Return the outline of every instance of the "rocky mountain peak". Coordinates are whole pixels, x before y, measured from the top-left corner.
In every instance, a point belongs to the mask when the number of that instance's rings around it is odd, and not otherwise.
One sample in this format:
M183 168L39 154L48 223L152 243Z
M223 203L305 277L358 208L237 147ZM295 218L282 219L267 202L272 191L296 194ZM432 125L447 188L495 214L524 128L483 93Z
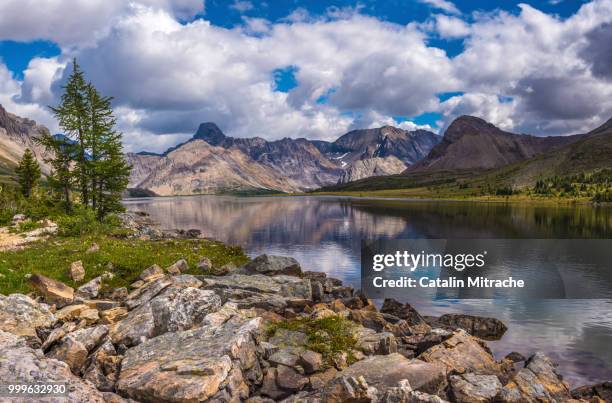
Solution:
M217 145L222 144L226 137L219 127L213 122L207 122L205 123L201 123L197 131L193 137L193 139L198 139L203 140L212 145Z
M494 125L480 118L467 115L462 115L454 120L447 129L444 134L444 140L449 141L455 141L466 135L482 135L503 133L502 131Z

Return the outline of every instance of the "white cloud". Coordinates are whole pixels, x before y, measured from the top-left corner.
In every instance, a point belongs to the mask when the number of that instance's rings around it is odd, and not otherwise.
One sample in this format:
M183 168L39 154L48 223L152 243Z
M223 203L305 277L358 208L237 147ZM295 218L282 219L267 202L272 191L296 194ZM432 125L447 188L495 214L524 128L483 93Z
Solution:
M63 46L82 45L93 45L97 39L105 35L116 19L127 13L134 4L140 4L164 10L181 19L187 19L204 12L204 0L138 0L134 1L116 0L74 0L70 1L62 0L1 0L0 5L0 40L8 40L27 41L41 39L51 40Z
M84 35L82 26L69 25L75 32L65 29L53 15L43 17L37 8L22 20L24 26L8 29L0 16L0 32L27 38L40 37L68 44L87 38L89 47L64 48L61 57L32 59L21 83L8 75L0 84L0 101L29 117L40 116L45 122L51 120L44 106L57 98L65 61L75 54L89 77L105 94L115 95L120 127L131 150L147 149L157 151L192 134L201 121L214 121L229 135L245 137L260 136L271 139L288 136L332 139L351 128L390 124L410 129L419 127L410 121L398 122L392 116L413 117L425 112L440 112L443 116L442 127L459 114L475 114L508 130L540 134L576 132L591 128L612 115L612 73L607 64L612 10L610 0L596 0L582 6L576 14L564 20L523 4L517 14L500 11L473 14L467 20L454 16L435 14L428 24L395 25L360 13L358 8L332 9L322 16L313 16L301 8L279 22L243 17L244 24L229 30L201 20L181 24L179 14L191 15L204 6L200 1L140 0L128 7L122 2L75 2L71 14L56 1L50 1L45 8L83 17L79 24L90 25L91 35ZM298 86L287 93L275 92L274 70L295 66ZM429 35L449 39L463 38L464 50L452 59L442 50L428 45ZM452 3L438 1L436 6L451 14L460 14ZM437 95L446 92L465 93L440 103ZM1 3L0 10L10 10L11 0ZM47 26L55 23L59 28L54 32ZM38 20L48 25L37 28Z
M436 30L442 38L460 38L468 36L470 33L470 26L466 22L459 18L439 14L435 16L435 28Z
M241 13L254 9L254 5L251 1L241 0L234 0L234 2L229 7Z
M435 9L441 10L451 14L461 14L461 13L454 3L446 0L418 0L422 3L426 4Z

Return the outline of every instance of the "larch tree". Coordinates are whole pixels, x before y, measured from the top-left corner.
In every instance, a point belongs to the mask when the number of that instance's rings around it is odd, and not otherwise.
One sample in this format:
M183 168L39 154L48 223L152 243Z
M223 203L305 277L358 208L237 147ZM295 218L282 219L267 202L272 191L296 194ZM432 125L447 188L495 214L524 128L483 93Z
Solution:
M39 181L41 176L40 166L29 148L25 150L25 151L16 170L21 192L26 198L30 197L34 188L35 188Z

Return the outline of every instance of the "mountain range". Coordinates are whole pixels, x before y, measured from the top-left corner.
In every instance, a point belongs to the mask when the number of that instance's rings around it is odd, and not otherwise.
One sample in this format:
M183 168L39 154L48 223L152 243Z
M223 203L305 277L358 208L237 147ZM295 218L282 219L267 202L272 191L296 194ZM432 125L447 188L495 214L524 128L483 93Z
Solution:
M409 167L400 174L389 176L364 179L327 188L324 190L345 191L356 191L405 188L423 186L432 186L453 183L462 183L467 186L489 184L514 188L533 186L538 179L589 172L612 167L612 119L590 132L577 135L540 137L506 132L483 120L472 116L461 116L452 122L446 130L440 143L433 147L428 156Z
M133 167L129 184L132 194L153 195L180 195L234 193L300 192L320 189L333 191L391 189L454 183L519 187L532 186L538 179L612 168L612 119L593 131L576 135L543 137L507 132L477 117L461 116L453 121L441 136L424 130L408 131L389 126L350 131L332 142L300 138L269 141L259 137L237 138L226 136L216 124L210 122L201 124L192 138L161 153L142 152L125 154L125 158ZM0 105L0 177L5 181L14 176L14 169L26 148L31 148L43 166L43 173L50 171L42 161L45 155L33 139L48 131L45 127L7 112Z
M425 157L441 139L436 134L422 130L408 131L389 126L373 129L351 131L332 142L285 138L280 140L268 141L262 138L235 138L226 136L214 123L202 123L191 139L160 154L144 152L127 154L126 159L133 167L129 188L159 195L181 195L207 193L299 192L377 175L387 175L401 173L408 166Z

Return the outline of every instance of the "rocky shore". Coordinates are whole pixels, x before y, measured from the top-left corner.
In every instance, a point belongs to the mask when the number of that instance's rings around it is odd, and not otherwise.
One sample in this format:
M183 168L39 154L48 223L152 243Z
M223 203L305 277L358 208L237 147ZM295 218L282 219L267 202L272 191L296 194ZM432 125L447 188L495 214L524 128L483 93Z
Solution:
M100 402L285 402L591 402L612 401L612 382L570 390L558 372L554 363L541 352L526 358L515 352L500 360L494 358L485 341L500 339L507 327L497 319L450 314L435 318L422 316L409 305L386 299L379 309L360 292L322 273L302 271L298 262L292 258L262 255L241 267L213 267L204 255L199 265L203 275L184 274L188 264L182 259L168 267L147 267L130 288L105 288L103 275L76 289L36 273L28 279L36 293L0 296L0 379L5 383L66 382L68 398L35 399L39 401ZM78 277L85 268L76 264L69 269ZM33 401L29 398L14 398L7 401Z

